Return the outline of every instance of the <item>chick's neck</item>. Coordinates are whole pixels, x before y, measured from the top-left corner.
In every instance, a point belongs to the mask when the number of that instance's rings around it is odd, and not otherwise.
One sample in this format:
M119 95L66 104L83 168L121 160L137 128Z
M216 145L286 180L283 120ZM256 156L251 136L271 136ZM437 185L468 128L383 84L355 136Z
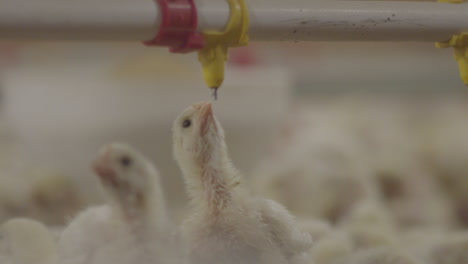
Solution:
M238 180L238 174L233 165L229 157L225 146L221 145L221 147L215 149L206 157L199 159L195 158L191 165L183 168L184 174L187 182L189 195L193 203L198 206L202 206L215 213L220 211L226 207L232 200L233 192L233 188Z
M163 226L168 222L164 199L161 187L157 184L151 184L151 187L140 191L133 190L129 191L121 201L116 204L123 217L127 221L132 232L139 233L145 233L149 230L153 230L157 232L165 227Z

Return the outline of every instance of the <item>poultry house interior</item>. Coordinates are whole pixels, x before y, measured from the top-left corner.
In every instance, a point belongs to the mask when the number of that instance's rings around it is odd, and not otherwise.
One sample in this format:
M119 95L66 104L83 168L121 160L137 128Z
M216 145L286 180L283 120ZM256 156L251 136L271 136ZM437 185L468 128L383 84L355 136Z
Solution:
M174 55L162 49L144 47L141 43L117 42L50 42L0 41L0 264L215 264L228 263L330 264L468 264L468 89L462 82L450 49L434 49L433 43L298 42L294 43L257 42L232 50L226 65L225 81L214 100L204 81L196 54Z

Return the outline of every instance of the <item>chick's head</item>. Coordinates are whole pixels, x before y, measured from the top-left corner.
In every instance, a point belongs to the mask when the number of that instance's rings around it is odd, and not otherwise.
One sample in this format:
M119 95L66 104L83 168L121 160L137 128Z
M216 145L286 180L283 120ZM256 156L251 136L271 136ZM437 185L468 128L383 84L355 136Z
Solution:
M186 109L178 116L173 125L174 157L186 169L192 169L197 167L201 164L206 164L211 162L219 156L221 150L225 148L224 137L224 132L220 124L217 120L213 113L212 104L209 102L202 102L193 105Z
M133 206L143 206L144 200L148 193L152 191L153 180L153 176L157 175L157 171L143 155L128 145L120 143L113 143L102 148L98 156L94 161L92 167L106 192L113 198L120 202L129 203Z

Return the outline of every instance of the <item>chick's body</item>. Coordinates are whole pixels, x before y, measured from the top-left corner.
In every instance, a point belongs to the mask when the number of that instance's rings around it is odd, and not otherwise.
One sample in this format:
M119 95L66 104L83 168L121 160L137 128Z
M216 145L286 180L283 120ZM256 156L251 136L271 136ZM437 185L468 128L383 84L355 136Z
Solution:
M185 222L184 230L191 246L191 258L194 263L263 263L261 260L273 254L280 258L275 261L277 263L287 263L285 258L278 252L279 248L274 242L273 237L265 220L258 207L262 203L254 204L249 201L237 201L217 216L208 213L193 215L190 219Z
M112 207L107 205L103 205L89 208L79 214L67 227L60 236L59 241L59 248L61 263L67 264L94 263L94 257L103 246L120 239L125 239L124 223L118 215L116 215Z
M311 239L309 235L296 229L295 221L285 208L273 201L259 198L255 198L236 190L229 204L219 214L213 214L209 210L205 211L195 208L192 215L185 223L183 229L188 240L192 259L196 263L288 263L296 256L307 251L311 245Z

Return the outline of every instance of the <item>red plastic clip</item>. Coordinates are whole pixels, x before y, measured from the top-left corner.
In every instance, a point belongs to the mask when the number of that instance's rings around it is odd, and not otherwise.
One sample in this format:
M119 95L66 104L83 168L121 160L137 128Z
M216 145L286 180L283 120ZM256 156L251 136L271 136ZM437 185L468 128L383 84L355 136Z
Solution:
M186 53L200 49L204 47L204 37L197 32L198 20L198 16L194 0L156 0L159 6L161 17L162 15L159 32L156 37L152 40L144 42L145 45L150 46L166 46L170 47L170 51L174 53Z

